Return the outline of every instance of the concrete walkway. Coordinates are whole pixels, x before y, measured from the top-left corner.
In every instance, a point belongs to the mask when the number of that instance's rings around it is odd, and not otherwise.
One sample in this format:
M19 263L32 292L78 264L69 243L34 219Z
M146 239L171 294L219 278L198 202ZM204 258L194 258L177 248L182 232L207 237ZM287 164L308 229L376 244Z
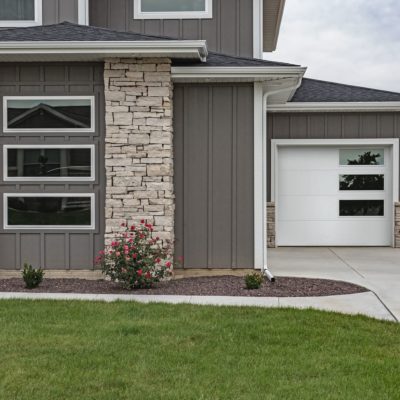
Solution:
M281 248L268 250L269 269L277 276L287 276L331 279L347 281L367 287L375 293L383 305L388 308L396 319L400 321L400 249L386 248L337 248Z
M143 295L73 294L29 293L0 293L0 300L12 299L35 300L69 300L102 301L108 302L119 301L134 301L142 303L158 303L181 304L209 305L222 306L250 306L274 308L287 307L303 309L310 308L326 311L333 311L348 314L360 314L382 320L395 321L393 317L372 292L340 296L297 298L277 298L204 296L177 296Z

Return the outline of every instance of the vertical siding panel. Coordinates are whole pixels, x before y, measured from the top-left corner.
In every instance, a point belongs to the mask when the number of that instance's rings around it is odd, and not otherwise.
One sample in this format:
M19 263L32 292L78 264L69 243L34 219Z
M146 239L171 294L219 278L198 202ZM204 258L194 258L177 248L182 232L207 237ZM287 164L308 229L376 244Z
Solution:
M381 114L380 117L380 136L384 138L391 138L396 137L395 126L395 115L392 113L389 113L385 114Z
M294 139L298 139L307 138L308 134L307 130L308 124L308 120L307 115L301 114L297 115L293 115L291 118L290 123L290 138Z
M254 268L254 201L254 176L253 172L254 168L254 133L254 112L253 114L254 105L253 86L245 86L238 89L237 124L237 192L237 225L236 229L237 245L237 264L238 268Z
M218 112L213 113L213 180L212 184L213 200L212 204L213 210L212 229L213 241L216 245L213 246L213 265L221 267L231 267L231 242L232 222L231 218L232 214L232 150L233 112L232 114L233 91L233 87L215 87L213 91L213 103L218 105Z
M324 138L325 134L325 117L324 115L316 114L313 114L309 115L309 120L308 124L309 128L308 136L311 140L312 139Z
M207 174L208 168L207 161L208 143L206 133L207 129L204 125L204 121L208 121L208 105L206 100L208 93L207 87L196 87L186 89L185 98L184 133L184 191L185 206L184 209L184 227L185 231L184 236L184 254L186 258L185 265L195 268L204 268L207 264L207 200L208 178Z
M350 139L359 138L360 132L359 118L358 114L352 113L348 113L350 114L345 114L343 117L343 137L347 139Z
M231 169L232 179L231 177L232 185L232 190L231 194L232 202L232 209L231 218L232 222L231 237L231 250L232 258L231 267L236 269L237 265L237 200L238 194L237 190L238 172L237 168L238 164L238 144L237 140L238 132L237 133L238 125L238 119L239 115L238 104L238 88L234 86L233 90L232 113L232 121L233 125L232 130L232 164Z
M342 124L341 115L339 114L334 113L332 114L328 114L326 119L327 125L327 138L331 139L340 138L342 137Z
M207 248L207 268L213 265L213 197L214 194L213 189L213 175L214 171L213 156L214 153L213 148L213 138L214 132L213 128L214 122L214 113L213 106L214 108L213 93L213 87L209 85L208 90L208 119L207 123L208 127L207 137L208 143L208 151L207 155L208 163L208 193L207 224L208 239Z
M361 137L364 138L377 138L378 136L378 125L377 123L378 119L377 114L373 113L369 113L367 114L363 114L361 117Z

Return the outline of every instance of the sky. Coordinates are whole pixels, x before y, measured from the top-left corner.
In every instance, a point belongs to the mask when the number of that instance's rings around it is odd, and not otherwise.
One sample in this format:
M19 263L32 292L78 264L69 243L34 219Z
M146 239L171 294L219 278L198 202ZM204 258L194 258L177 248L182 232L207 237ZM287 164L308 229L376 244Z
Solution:
M308 66L307 77L400 92L400 0L287 0L277 50L272 53L265 53L263 58Z

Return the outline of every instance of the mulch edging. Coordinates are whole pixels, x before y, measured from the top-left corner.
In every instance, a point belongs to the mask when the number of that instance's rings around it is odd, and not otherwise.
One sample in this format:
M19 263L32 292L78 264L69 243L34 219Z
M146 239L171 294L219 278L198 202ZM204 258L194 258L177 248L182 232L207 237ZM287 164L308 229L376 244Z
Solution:
M259 290L247 290L244 285L244 278L233 276L216 276L214 277L202 277L173 280L161 283L156 288L131 291L123 289L119 284L103 280L65 279L45 279L38 288L31 290L25 288L23 280L15 278L0 280L0 292L58 293L106 294L166 295L209 296L232 296L255 297L313 297L354 294L368 292L366 288L347 282L319 279L279 277L274 284L266 280Z

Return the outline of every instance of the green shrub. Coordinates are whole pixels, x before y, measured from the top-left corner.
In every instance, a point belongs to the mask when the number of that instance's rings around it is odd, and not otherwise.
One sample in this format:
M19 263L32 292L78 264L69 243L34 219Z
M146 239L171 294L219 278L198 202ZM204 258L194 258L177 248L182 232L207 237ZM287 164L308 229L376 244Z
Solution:
M251 290L259 289L261 286L264 280L264 278L261 274L257 273L254 273L246 275L245 280L246 289Z
M40 268L36 270L31 266L33 265L24 264L24 269L22 273L23 279L26 285L26 288L31 289L33 289L37 287L42 283L44 275L44 271Z
M112 281L119 282L128 290L137 289L152 288L154 284L170 276L174 265L171 244L166 243L163 247L159 237L153 237L153 226L142 220L139 226L132 225L131 227L121 224L125 231L112 241L110 245L103 251L99 252L96 262L101 268L103 272L106 276L110 277Z

